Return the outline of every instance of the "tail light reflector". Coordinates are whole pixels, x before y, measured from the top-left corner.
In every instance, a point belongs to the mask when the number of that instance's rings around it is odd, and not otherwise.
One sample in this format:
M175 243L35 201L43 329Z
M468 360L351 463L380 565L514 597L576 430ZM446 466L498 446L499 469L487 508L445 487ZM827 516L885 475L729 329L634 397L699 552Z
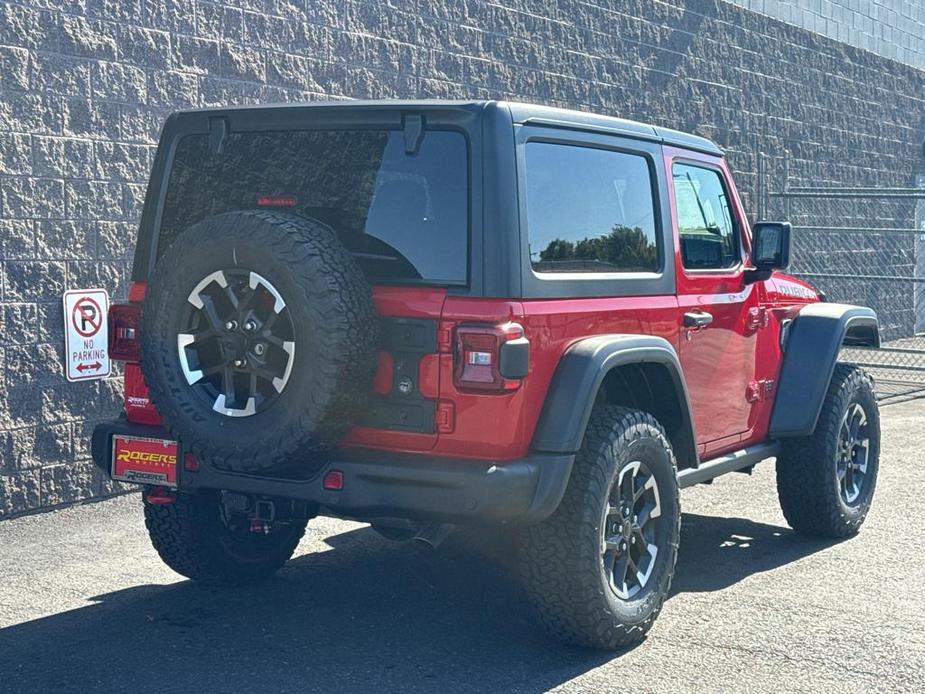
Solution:
M139 358L139 338L140 306L136 304L112 304L109 309L108 317L109 325L109 343L108 348L111 359L127 362L137 362Z
M322 481L322 485L325 490L335 491L339 491L343 490L344 484L344 476L342 471L334 469L336 470L331 470L326 473Z
M391 353L383 351L378 352L377 370L375 376L373 386L373 392L379 395L386 395L391 391L393 386L394 362Z
M146 290L146 282L139 282L135 281L129 285L128 294L128 301L131 303L141 303L144 301Z
M163 487L151 487L145 494L145 499L148 504L153 505L166 505L174 503L176 500L176 493L169 490Z
M488 326L459 326L456 331L456 347L454 377L455 385L461 390L477 390L501 392L515 390L520 387L520 381L528 372L529 341L524 337L524 328L516 323L510 322L502 325Z

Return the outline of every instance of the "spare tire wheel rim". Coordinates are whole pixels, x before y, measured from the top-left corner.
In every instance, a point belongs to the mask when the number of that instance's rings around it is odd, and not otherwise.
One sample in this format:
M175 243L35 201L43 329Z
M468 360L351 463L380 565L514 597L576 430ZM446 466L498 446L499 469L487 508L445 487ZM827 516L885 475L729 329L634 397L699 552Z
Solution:
M296 348L292 318L284 298L272 283L257 272L237 268L215 271L199 281L190 293L184 308L177 344L179 363L187 383L203 402L220 415L232 417L247 417L263 411L277 399L288 383L292 370Z

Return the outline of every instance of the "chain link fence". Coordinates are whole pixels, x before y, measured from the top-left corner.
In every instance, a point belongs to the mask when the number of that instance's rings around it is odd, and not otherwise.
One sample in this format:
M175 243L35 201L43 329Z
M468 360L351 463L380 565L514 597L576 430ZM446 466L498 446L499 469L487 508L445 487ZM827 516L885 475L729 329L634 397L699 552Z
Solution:
M885 402L925 397L925 176L921 177L922 188L878 188L790 186L785 172L783 189L765 192L758 203L762 217L788 219L793 225L791 273L808 281L823 292L829 301L868 305L876 310L880 320L883 345L881 350L844 349L840 358L862 365L871 371L877 381L878 395Z

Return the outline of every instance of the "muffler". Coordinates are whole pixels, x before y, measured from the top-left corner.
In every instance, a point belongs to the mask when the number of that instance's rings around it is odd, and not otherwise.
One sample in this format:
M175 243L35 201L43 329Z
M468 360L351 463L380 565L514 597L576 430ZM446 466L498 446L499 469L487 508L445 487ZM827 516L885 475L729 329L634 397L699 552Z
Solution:
M417 542L424 544L432 549L436 549L446 538L451 533L455 526L448 524L434 522L423 525L418 532L412 539Z

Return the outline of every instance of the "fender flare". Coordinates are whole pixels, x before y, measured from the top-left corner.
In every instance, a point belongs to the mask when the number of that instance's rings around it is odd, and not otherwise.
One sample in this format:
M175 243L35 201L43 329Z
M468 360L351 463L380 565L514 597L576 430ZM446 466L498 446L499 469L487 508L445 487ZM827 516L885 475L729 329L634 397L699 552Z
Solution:
M770 419L769 434L775 438L809 436L815 429L842 345L880 347L880 341L878 317L872 309L865 307L831 303L814 303L804 306L793 320L785 334L783 356L774 403Z
M693 466L697 465L696 440L687 389L676 350L667 340L654 336L626 334L608 334L586 338L571 345L562 356L552 379L534 435L532 445L534 450L553 453L573 453L579 450L599 391L607 374L613 369L630 364L654 363L664 367L671 378L681 420L675 441L682 450L676 450L678 458Z

